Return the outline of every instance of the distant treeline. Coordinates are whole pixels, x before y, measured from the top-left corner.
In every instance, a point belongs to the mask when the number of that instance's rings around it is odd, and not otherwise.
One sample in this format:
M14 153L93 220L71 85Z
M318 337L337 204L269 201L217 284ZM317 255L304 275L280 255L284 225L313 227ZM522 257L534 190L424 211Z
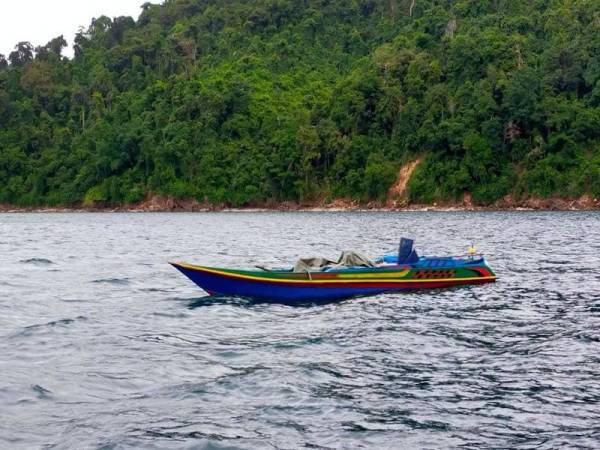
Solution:
M27 205L118 204L140 201L149 193L241 206L266 202L345 198L363 201L384 198L402 163L423 158L408 184L409 201L427 203L461 198L469 192L476 203L489 204L511 193L513 198L600 195L600 0L592 0L184 0L167 0L161 5L144 4L140 19L99 17L76 36L73 60L61 55L66 44L62 36L37 49L27 42L19 43L12 54L0 57L0 203Z

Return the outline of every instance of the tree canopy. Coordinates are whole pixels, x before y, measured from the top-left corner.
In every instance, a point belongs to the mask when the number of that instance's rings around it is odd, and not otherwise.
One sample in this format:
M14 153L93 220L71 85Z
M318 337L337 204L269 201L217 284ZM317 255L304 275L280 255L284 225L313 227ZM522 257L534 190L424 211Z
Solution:
M139 19L99 17L76 35L73 60L61 55L66 43L61 35L40 48L21 41L7 57L0 55L0 203L19 205L119 204L139 201L150 193L237 206L259 204L269 201L306 201L337 198L365 201L384 198L402 164L422 158L407 187L411 202L429 202L458 199L469 192L476 203L489 204L509 194L517 198L559 196L600 195L600 0L534 0L527 2L495 0L167 0L162 5L145 4Z

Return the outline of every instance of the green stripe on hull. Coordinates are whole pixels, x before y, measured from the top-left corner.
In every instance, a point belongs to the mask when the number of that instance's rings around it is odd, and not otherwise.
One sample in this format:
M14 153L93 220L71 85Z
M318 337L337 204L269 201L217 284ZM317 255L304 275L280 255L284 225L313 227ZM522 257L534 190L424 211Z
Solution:
M375 280L388 281L392 279L410 280L413 279L434 279L438 278L451 279L471 278L482 276L482 273L474 269L486 270L490 276L495 276L494 272L487 266L480 267L472 268L459 267L455 268L413 268L401 270L397 268L390 269L378 268L366 268L363 270L341 270L333 272L317 272L305 273L283 272L271 272L247 270L214 268L209 268L226 274L248 276L269 280L292 280L337 279L341 280L364 279L367 274L369 280Z

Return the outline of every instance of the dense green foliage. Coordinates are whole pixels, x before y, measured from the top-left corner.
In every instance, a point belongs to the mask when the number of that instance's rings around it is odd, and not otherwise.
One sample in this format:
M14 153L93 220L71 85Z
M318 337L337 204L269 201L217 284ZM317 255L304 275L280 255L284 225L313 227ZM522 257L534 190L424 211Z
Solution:
M428 202L457 199L469 191L477 203L490 203L510 193L515 197L600 195L600 0L252 0L168 0L162 5L145 5L140 19L100 17L77 35L73 60L60 56L66 43L60 37L37 49L23 42L6 58L0 56L0 201L19 205L98 204L134 202L154 193L238 206L272 201L347 198L363 200L384 198L401 164L419 157L424 159L409 183L410 200Z

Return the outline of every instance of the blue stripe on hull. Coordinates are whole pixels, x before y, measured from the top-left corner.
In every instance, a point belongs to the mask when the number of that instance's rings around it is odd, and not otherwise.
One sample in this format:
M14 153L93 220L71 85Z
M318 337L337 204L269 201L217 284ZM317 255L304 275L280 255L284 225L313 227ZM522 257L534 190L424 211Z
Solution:
M369 295L374 295L387 291L380 288L362 288L342 287L338 288L330 287L325 288L315 287L282 286L273 283L228 279L208 273L190 270L180 267L175 267L200 287L209 293L216 294L256 298L268 300L318 300L341 299Z

